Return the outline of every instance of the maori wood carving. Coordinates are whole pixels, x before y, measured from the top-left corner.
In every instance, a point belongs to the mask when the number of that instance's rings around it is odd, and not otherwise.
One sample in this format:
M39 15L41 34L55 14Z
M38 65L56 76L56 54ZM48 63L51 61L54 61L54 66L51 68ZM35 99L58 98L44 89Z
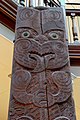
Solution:
M25 8L19 7L18 9L16 25L16 32L14 48L13 66L12 77L11 89L9 113L8 120L76 120L74 106L74 102L72 96L72 83L71 79L69 61L68 56L68 52L65 37L65 27L62 8L51 8L43 9L29 8Z

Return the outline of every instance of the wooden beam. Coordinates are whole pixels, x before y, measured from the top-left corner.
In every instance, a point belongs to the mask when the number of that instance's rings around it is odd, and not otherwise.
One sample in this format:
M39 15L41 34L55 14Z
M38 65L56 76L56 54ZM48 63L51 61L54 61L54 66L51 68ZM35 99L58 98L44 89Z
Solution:
M6 15L1 12L0 17L1 23L7 27L14 32L15 30L15 21L14 21L11 19Z
M71 16L71 13L75 13L75 16L80 16L80 9L66 9L66 16Z
M73 66L80 66L80 45L70 45L68 46L69 50L70 61L70 65Z

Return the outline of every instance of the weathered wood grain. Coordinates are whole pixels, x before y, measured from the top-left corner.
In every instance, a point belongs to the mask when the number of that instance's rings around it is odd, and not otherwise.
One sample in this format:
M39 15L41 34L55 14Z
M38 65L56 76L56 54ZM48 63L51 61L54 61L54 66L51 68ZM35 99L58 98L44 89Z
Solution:
M68 53L65 37L65 29L64 18L62 8L49 8L45 9L45 8L40 10L33 8L24 8L20 7L18 10L17 14L16 29L16 33L14 47L13 68L12 74L11 91L9 110L9 115L8 119L11 120L76 120L75 113L74 104L72 96L72 82L70 72Z

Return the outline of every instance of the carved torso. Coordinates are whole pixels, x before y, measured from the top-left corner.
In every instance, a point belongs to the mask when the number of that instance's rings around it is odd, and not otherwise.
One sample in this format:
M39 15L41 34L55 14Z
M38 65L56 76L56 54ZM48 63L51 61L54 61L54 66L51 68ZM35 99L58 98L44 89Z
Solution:
M24 8L20 7L18 10L16 25L16 32L14 48L13 67L12 75L11 92L10 101L9 116L8 120L76 120L75 116L74 103L72 97L72 84L69 65L68 51L65 38L65 27L62 8L51 8L40 10L32 8Z

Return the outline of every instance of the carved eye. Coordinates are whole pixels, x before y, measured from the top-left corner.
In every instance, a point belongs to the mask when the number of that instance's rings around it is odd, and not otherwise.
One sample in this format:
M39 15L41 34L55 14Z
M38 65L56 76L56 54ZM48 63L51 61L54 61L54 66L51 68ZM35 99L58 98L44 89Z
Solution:
M22 37L27 38L31 35L30 34L28 31L26 31L22 33Z
M57 33L53 32L48 34L51 35L49 36L53 39L58 39L58 37L59 37Z

